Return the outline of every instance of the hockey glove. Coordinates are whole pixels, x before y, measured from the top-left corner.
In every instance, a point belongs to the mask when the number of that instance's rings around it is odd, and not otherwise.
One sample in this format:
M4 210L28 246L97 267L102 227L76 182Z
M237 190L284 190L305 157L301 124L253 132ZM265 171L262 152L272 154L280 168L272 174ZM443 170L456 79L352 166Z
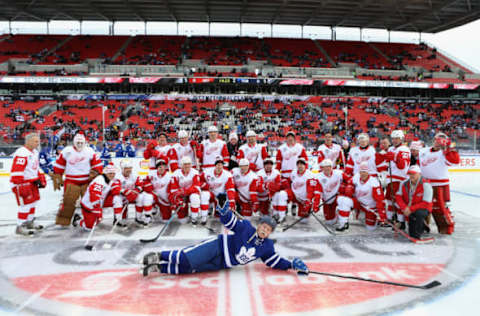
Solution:
M217 205L217 210L220 214L222 216L226 215L230 208L230 207L229 203L225 203L223 207L220 207L220 205Z
M41 173L40 175L39 173L39 178L40 184L39 188L45 188L47 185L47 181L45 175L46 174Z
M394 161L395 159L395 153L393 152L387 152L384 156L386 161L391 162L389 161Z
M298 258L294 258L293 262L292 263L292 268L300 275L308 275L309 271L308 272L308 268L306 265L302 260Z

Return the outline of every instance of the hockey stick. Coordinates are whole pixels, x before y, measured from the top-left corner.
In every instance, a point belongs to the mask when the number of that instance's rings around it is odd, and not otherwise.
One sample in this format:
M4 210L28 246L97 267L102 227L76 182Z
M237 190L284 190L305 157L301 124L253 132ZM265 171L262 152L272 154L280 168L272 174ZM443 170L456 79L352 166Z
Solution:
M312 215L321 225L328 233L335 236L337 234L331 230L324 222L319 219L321 218L318 218L316 214L312 212Z
M116 220L109 233L109 235L111 235L113 234L116 227L120 220ZM123 208L121 213L120 214L121 218L123 218L124 211L128 213L128 201L125 206ZM112 245L111 244L107 242L108 243L104 243L103 248L111 248ZM115 214L114 217L115 219Z
M334 277L357 280L382 284L397 286L412 288L423 289L427 290L438 286L442 284L439 281L435 280L425 285L418 285L402 283L393 282L387 281L383 281L365 278L363 278L352 276L342 275L322 272L312 271L308 271L309 274L315 274L333 277Z
M419 239L412 237L409 235L404 231L400 229L395 225L387 220L386 219L386 223L394 229L396 233L397 233L403 236L409 240L410 241L417 244L426 244L431 243L435 241L435 239L434 237L430 237L421 239Z
M93 235L95 229L97 225L97 219L96 219L92 228L93 229L91 229L84 246L85 249L91 251L93 250L94 245L90 245L89 243L91 238Z
M140 239L141 244L142 243L146 243L155 242L166 230L171 222L177 215L177 213L181 207L182 206L178 206L176 210L173 211L170 218L167 222L162 228L158 234L153 238L149 239Z

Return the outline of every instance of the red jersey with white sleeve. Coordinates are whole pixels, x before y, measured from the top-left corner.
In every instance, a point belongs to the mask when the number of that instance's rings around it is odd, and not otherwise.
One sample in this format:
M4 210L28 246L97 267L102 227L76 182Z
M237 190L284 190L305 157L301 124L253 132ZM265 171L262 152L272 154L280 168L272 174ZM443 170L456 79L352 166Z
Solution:
M103 203L108 194L111 189L111 185L106 183L104 175L99 175L89 184L86 191L81 200L81 204L83 208L91 212L101 215L102 211Z
M202 189L210 191L214 196L218 196L221 193L227 193L228 199L231 200L235 200L235 186L232 173L226 170L222 170L220 174L216 174L214 169L209 168L201 175L202 183L203 181Z
M294 194L296 199L300 202L304 202L308 200L311 201L314 197L319 195L321 190L318 186L317 180L313 173L309 169L305 170L303 174L299 173L296 168L290 175L290 185L291 189Z
M237 157L238 161L243 158L245 158L249 161L251 170L256 172L259 170L263 169L264 165L263 164L263 160L267 158L268 156L266 145L262 144L255 143L254 145L249 145L248 143L240 146L239 151Z
M375 177L369 176L365 182L360 179L360 174L356 174L353 178L352 181L355 187L355 197L363 208L368 209L375 210L379 211L379 214L384 213L384 194L379 182Z
M392 182L399 182L407 180L407 172L409 168L410 164L410 157L411 155L410 150L407 146L401 145L397 147L391 146L387 151L394 154L394 160L392 160L390 164L392 169L391 171L392 175ZM387 176L387 179L390 179L390 172Z
M176 143L171 146L169 151L168 154L168 160L170 169L172 172L178 169L179 167L179 162L182 158L186 156L190 157L192 164L193 167L196 167L196 161L194 151L194 150L189 142L184 146L180 143Z
M257 203L258 201L258 193L260 185L261 185L260 180L256 173L250 170L246 173L242 175L240 168L232 169L233 178L236 189L239 196L240 201L244 202L248 202Z
M308 159L306 151L303 145L296 143L291 146L285 143L280 146L277 151L276 160L277 164L275 168L281 172L282 177L288 178L294 169L296 169L296 165L298 158L303 157L308 163Z
M272 183L274 183L278 184L278 189L280 189L281 181L282 181L280 172L276 169L272 169L272 171L268 173L263 169L256 174L262 179L263 189L262 191L258 193L258 197L259 201L267 201L269 198L269 194L275 193L277 192L269 192L270 188L272 187Z
M321 195L322 199L326 204L330 204L335 203L336 199L331 197L338 193L340 186L343 182L348 182L352 179L342 171L337 169L333 169L331 175L327 176L324 172L317 173L317 179L322 187Z
M334 143L330 146L326 145L328 144L323 144L319 146L318 151L318 164L319 164L325 159L330 159L333 163L333 168L336 168L338 160L344 167L345 165L345 158L344 153L340 145Z
M172 183L172 179L173 175L165 170L164 174L159 174L158 170L152 175L148 177L153 187L153 192L156 196L160 204L165 205L170 205L170 199L169 199L173 184Z
M88 183L90 170L95 169L98 173L102 173L103 166L102 162L92 148L86 146L80 151L76 150L73 146L67 146L62 151L60 155L54 163L54 173L61 174L65 173L65 180L77 185L82 185Z
M156 164L157 158L162 157L168 157L169 149L170 151L171 147L168 143L167 145L161 146L162 145L157 145L151 153L152 156L148 158L150 159L149 164L149 169L152 170L156 170Z
M206 139L201 143L198 158L201 159L202 169L214 167L217 157L223 157L223 160L226 166L229 161L229 154L226 143L222 139L218 139L212 142L210 139Z
M457 165L460 161L460 157L458 152L452 150L444 151L443 150L433 151L433 147L427 147L420 150L419 157L419 163L421 171L422 176L429 180L430 184L435 187L436 186L440 186L449 185L448 168L450 166Z
M362 162L367 162L369 169L369 174L372 176L377 176L378 168L377 170L377 165L383 161L370 144L367 148L362 148L358 146L351 148L348 159L346 165L345 172L349 175L353 175L359 173L359 167Z
M33 182L39 179L39 154L36 149L30 150L26 147L22 146L15 151L13 157L13 161L11 169L11 174L10 181L12 185Z

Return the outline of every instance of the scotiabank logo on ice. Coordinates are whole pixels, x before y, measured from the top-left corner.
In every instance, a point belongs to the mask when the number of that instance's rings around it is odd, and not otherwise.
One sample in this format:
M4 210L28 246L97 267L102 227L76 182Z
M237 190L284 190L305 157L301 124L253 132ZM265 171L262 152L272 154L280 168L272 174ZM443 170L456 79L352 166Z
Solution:
M366 302L377 298L394 295L406 290L405 288L318 275L300 276L291 271L280 271L271 269L259 263L219 273L206 273L178 276L161 275L144 279L136 270L121 270L80 272L64 274L35 276L16 278L13 283L21 289L33 293L41 293L42 297L53 300L97 309L132 313L151 314L203 315L212 315L222 311L228 315L236 301L244 302L245 314L264 315L312 312ZM422 284L434 278L442 270L443 265L431 264L352 263L309 263L310 269L379 280L417 284ZM239 287L237 283L239 278L244 280L243 284L247 284L246 288ZM183 298L179 304L179 297Z

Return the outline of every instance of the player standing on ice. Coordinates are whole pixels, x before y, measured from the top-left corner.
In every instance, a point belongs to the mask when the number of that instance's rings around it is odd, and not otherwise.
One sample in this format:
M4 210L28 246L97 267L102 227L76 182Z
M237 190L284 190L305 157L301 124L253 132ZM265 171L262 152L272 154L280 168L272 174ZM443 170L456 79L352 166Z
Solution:
M208 139L203 140L201 144L197 154L197 158L201 160L202 170L204 171L208 168L214 168L217 157L223 157L226 166L228 166L229 160L229 154L226 143L221 139L218 138L218 130L216 126L208 126Z
M288 179L293 170L296 168L297 162L299 158L303 158L308 163L308 157L304 146L299 143L297 143L295 138L296 136L293 131L289 131L286 136L286 143L281 145L277 150L276 161L276 169L280 171L282 178Z
M250 165L250 171L257 172L263 168L263 160L267 158L268 156L266 145L257 143L256 134L252 129L246 132L247 143L240 146L237 157L238 161L245 158L249 161Z
M325 137L325 143L319 146L317 153L318 153L318 164L320 165L323 160L328 159L332 161L333 165L333 169L336 169L338 163L338 166L343 166L340 168L344 168L345 164L345 158L344 153L341 146L337 144L333 143L333 135L329 132L324 135Z
M269 267L282 270L294 269L299 273L308 273L308 269L301 259L296 258L291 262L283 258L275 251L273 241L267 237L275 230L276 223L271 216L265 216L261 218L259 224L256 229L248 220L239 220L231 211L227 202L223 207L216 207L220 214L220 219L227 229L231 230L234 234L223 234L194 245L178 250L169 250L158 253L152 252L144 256L143 261L144 266L141 272L145 277L155 272L170 274L185 274L220 270L247 264L259 258Z
M188 156L192 160L194 169L198 169L197 163L196 154L199 148L198 142L194 140L188 141L188 135L186 131L180 130L178 133L179 142L172 145L168 153L168 159L170 170L173 172L179 168L179 162L184 156Z
M163 132L158 135L158 142L155 140L150 141L147 146L143 153L144 159L149 160L149 170L150 170L149 174L152 174L156 172L156 161L158 157L168 157L168 153L171 147L168 143L167 135Z
M419 159L419 163L422 176L429 181L433 188L433 202L432 215L437 225L439 233L444 234L452 234L454 230L454 222L449 208L446 202L450 202L450 194L448 172L448 167L460 163L460 155L450 146L451 142L445 133L437 133L434 139L434 143L433 147L427 147L420 150Z
M23 235L33 235L35 232L43 229L43 225L37 225L34 223L35 217L35 208L37 203L40 199L39 188L45 188L47 183L44 174L40 173L39 168L39 154L37 149L39 145L40 141L39 135L35 133L30 133L25 138L25 145L17 149L13 156L13 161L11 169L11 176L10 181L12 190L16 198L17 203L19 207L18 212L16 234Z
M79 133L73 138L73 146L68 146L64 148L54 164L54 174L52 177L54 186L54 190L60 190L61 185L64 184L63 202L57 214L56 220L56 224L64 226L70 225L71 219L74 213L76 205L76 201L84 194L90 181L96 176L102 172L102 163L95 153L90 147L86 146L86 140L84 135ZM63 174L65 174L65 181L63 181Z
M401 211L408 219L409 235L414 238L420 239L424 231L425 227L424 221L432 209L432 204L433 190L431 184L421 176L421 171L419 165L414 165L409 168L408 173L410 179L402 182L396 194L396 201Z
M378 170L378 166L382 161L378 154L376 152L373 146L369 145L369 136L365 133L363 133L358 136L358 146L351 148L346 165L345 171L350 177L358 173L360 164L367 163L368 169L369 174L374 177L377 177Z

